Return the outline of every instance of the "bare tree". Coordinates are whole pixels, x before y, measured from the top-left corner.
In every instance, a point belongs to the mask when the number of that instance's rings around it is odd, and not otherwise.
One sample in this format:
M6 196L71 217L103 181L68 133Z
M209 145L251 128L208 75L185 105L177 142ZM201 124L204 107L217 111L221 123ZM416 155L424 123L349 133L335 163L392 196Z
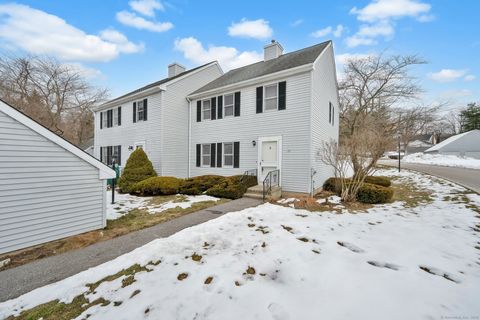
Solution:
M77 145L93 135L93 116L91 108L106 99L108 94L107 90L94 87L89 84L79 69L67 64L63 64L54 58L30 56L32 57L0 57L0 97L8 103L25 113L56 133L63 136Z
M397 120L392 115L392 107L417 97L421 90L415 79L409 74L409 68L426 62L416 56L388 56L380 55L349 60L345 66L344 76L339 85L339 92L341 112L341 143L347 143L357 140L358 133L365 132L388 140L384 145L369 151L371 156L366 165L362 165L364 154L359 153L354 147L347 150L355 175L359 174L363 176L374 167L379 158L393 142Z

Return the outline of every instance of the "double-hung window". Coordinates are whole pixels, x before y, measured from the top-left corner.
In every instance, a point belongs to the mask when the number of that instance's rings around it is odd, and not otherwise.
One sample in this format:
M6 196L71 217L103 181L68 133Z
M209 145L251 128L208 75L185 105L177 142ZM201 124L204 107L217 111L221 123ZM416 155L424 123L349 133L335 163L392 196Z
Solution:
M278 108L278 84L276 83L277 84L268 85L263 88L265 88L264 97L264 106L265 110L277 110Z
M230 143L223 143L223 162L225 167L233 167L233 161L234 155L233 146L233 142L228 142Z
M114 158L116 164L121 164L121 146L119 145L117 146L109 146L101 147L100 153L101 159L100 159L104 164L108 165L112 165Z
M210 166L211 164L211 145L209 144L202 144L202 166Z
M145 119L145 113L144 102L145 101L141 100L137 102L137 117L136 121L144 121Z
M224 95L224 113L225 117L232 116L234 115L234 95L233 93L231 94Z
M102 113L102 128L108 128L108 115L107 111L103 112Z
M209 100L203 100L202 103L202 108L203 120L210 120L211 118L211 101Z

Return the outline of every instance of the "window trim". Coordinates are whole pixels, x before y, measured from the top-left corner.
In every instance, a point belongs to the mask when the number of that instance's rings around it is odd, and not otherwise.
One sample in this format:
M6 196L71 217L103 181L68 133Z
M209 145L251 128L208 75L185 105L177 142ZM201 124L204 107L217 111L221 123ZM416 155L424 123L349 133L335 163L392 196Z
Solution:
M223 142L222 145L222 153L223 167L228 168L233 168L234 166L234 142ZM226 150L225 146L226 144L230 144L231 146L231 152L232 153L228 154L224 151ZM226 165L225 156L231 156L232 162L231 160L231 165Z
M202 121L209 120L211 120L212 114L212 107L211 98L207 98L209 99L202 99L201 101L202 109L201 107L202 115ZM204 102L207 101L208 101L209 105L209 110L208 108L209 113L209 117L207 118L205 118L205 111L207 110L204 110Z
M207 143L203 143L205 144L201 144L201 167L211 167L211 159L212 155L211 144ZM204 163L204 156L206 156L206 154L204 154L204 146L208 146L209 150L209 155L208 153L209 159L208 163Z
M223 118L231 117L235 117L235 92L231 92L229 93L223 94L223 107L222 105L223 111ZM232 110L232 114L230 115L226 115L226 99L225 97L229 95L233 96L232 97L232 105L231 103ZM228 106L230 106L229 104Z
M102 115L102 129L107 129L108 127L108 115L107 117L108 110L104 110L106 111L101 111Z
M275 83L270 83L263 86L263 105L262 107L264 112L278 111L278 106L279 88L279 82L273 82ZM266 88L271 86L275 85L276 87L276 96L274 97L267 98L266 95ZM269 100L273 100L275 97L276 103L276 108L268 109L266 107L266 101Z

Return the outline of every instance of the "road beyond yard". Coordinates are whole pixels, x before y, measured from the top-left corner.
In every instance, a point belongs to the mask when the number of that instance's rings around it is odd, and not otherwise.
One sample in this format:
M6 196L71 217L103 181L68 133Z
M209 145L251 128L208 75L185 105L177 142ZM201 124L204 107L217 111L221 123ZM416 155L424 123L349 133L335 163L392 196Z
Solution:
M480 170L463 168L430 165L409 163L401 162L401 168L413 170L443 178L468 188L480 194ZM396 167L398 166L398 160L380 160L379 164Z

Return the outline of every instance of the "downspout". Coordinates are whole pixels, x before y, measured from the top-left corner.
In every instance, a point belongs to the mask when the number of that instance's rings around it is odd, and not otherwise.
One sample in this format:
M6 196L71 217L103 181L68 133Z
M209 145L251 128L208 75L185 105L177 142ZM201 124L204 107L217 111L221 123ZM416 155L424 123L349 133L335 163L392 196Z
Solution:
M188 103L188 153L187 160L188 158L187 177L188 178L192 177L191 176L191 154L190 156L191 150L191 100L187 97L186 99Z

